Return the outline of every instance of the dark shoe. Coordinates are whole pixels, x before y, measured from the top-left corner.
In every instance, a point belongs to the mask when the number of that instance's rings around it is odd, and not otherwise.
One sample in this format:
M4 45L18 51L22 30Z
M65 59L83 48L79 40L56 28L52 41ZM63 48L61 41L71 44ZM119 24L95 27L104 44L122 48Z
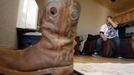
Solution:
M98 56L100 55L96 52L95 51L93 55L92 53L92 56Z
M121 59L124 58L120 56L116 58Z

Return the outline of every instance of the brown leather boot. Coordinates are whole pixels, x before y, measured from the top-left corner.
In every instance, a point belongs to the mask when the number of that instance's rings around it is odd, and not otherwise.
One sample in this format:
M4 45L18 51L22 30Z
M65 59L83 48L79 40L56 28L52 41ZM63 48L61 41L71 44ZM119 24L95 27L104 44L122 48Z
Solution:
M80 7L77 1L75 0L40 0L42 1L41 6L44 8L39 8L42 10L41 25L42 39L35 45L31 47L29 47L23 50L4 50L0 51L0 73L2 73L5 75L42 75L46 74L57 75L67 75L72 73L73 71L73 58L75 42L76 28L78 21L80 13Z

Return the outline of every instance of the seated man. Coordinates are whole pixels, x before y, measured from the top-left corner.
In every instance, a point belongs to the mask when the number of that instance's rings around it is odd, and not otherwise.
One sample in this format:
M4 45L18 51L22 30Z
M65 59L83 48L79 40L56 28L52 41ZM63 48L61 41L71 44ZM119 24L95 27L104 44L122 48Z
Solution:
M118 23L113 21L112 17L111 16L107 16L106 23L105 24L101 26L100 31L100 37L97 41L96 50L95 55L101 55L102 51L101 52L103 42L107 41L107 39L111 39L113 42L115 46L115 52L114 50L115 56L116 57L121 58L120 44L120 39L118 33Z

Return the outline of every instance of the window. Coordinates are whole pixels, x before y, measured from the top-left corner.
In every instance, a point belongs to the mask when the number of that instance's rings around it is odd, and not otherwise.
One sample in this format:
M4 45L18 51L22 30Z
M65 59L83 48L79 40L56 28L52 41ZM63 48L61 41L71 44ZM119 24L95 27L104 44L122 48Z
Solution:
M19 28L26 29L37 29L37 25L38 13L38 8L37 4L35 0L19 0L19 7L18 11L17 26L15 27Z

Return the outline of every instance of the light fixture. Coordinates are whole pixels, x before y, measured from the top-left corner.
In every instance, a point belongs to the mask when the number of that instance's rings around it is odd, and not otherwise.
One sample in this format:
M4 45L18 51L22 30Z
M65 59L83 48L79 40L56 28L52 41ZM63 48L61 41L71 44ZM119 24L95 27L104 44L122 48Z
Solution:
M115 2L117 0L112 0L110 1Z

